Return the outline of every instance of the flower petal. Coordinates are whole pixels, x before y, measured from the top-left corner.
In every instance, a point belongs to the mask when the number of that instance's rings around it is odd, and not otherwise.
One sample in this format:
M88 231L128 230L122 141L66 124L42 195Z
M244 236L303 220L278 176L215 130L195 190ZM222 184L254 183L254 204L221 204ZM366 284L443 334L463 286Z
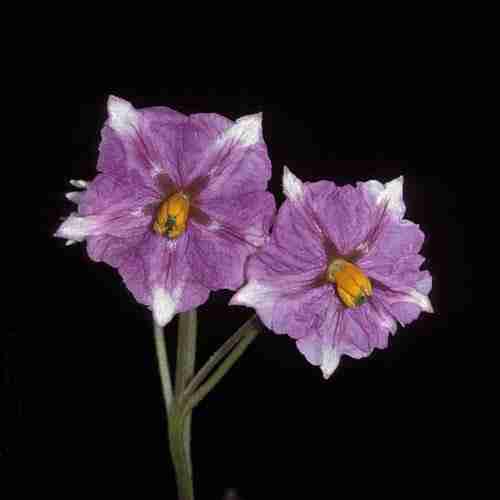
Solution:
M324 378L327 379L331 376L338 366L341 358L341 354L335 347L331 346L323 347L322 354L322 358L320 367Z
M175 313L175 304L171 296L164 288L160 287L155 287L152 292L152 304L153 316L156 323L161 326L164 326L171 321Z
M404 216L406 209L403 199L402 191L403 189L403 175L383 185L383 184L377 181L371 180L360 184L365 191L371 196L376 206L385 206L391 214L400 219Z
M274 197L271 193L264 191L243 194L235 198L226 198L223 191L219 197L208 200L199 205L204 214L208 219L211 230L217 230L215 234L231 233L242 241L246 242L254 247L260 246L269 238L269 231L276 209Z
M338 366L342 354L331 344L325 343L319 335L312 334L297 340L297 346L299 350L306 358L310 363L316 366L320 366L324 378L327 379L331 376Z
M178 160L182 137L182 125L187 120L185 116L168 108L148 108L144 110L136 110L131 104L124 100L110 95L108 102L108 111L109 117L102 131L102 141L100 147L100 153L97 166L98 170L118 176L122 176L134 171L142 178L142 184L152 185L153 178L161 173L167 175L176 183L181 184Z
M191 226L192 236L188 252L188 260L193 273L199 281L211 290L215 290L223 288L235 290L241 286L244 280L244 269L247 258L254 253L268 239L268 232L275 209L274 197L269 193L261 192L243 195L238 199L215 199L204 203L203 208L208 219L207 223L203 224L192 219Z
M388 289L381 289L376 291L377 296L387 309L403 326L415 320L420 314L423 311L430 313L434 312L433 308L427 293L422 293L419 289L429 290L430 282L430 276L426 273L422 273L424 276L421 281L417 283L415 288L404 287L398 290Z
M324 378L329 378L338 366L341 356L345 354L357 359L368 356L375 348L387 348L389 333L395 333L396 325L392 317L371 300L362 306L354 309L340 308L336 310L332 309L322 329L311 329L308 334L297 341L297 346L310 363L321 368Z
M137 301L151 306L157 322L163 325L171 319L174 314L192 309L207 301L209 290L200 283L193 274L186 257L192 235L189 230L176 240L168 240L149 231L140 236L121 238L105 235L89 238L88 243L89 254L94 261L103 261L118 269L128 288L133 294Z
M87 236L98 233L98 229L101 224L100 218L95 216L85 217L78 216L77 212L73 212L59 227L54 236L74 241L83 241Z
M221 191L226 198L236 198L245 193L264 191L271 176L271 163L268 156L262 133L262 114L243 116L218 135L196 166L197 183L201 186L198 196L200 203L220 196Z
M313 330L320 329L325 323L329 309L335 309L340 307L331 285L317 285L316 280L316 272L303 273L284 275L280 280L272 281L265 281L252 279L235 294L230 301L230 305L243 305L255 309L259 317L268 328L279 334L286 334L294 338L299 338L306 335ZM249 272L250 277L254 274ZM257 259L253 257L251 261Z
M79 213L73 213L65 220L54 236L78 241L82 241L90 236L106 235L125 237L143 233L151 223L151 215L144 212L143 208L148 205L159 201L158 194L152 189L141 184L140 179L133 173L120 178L109 174L100 174L90 183L85 191L79 192L76 199Z
M373 212L360 191L352 186L344 186L340 188L323 189L319 190L311 196L311 202L320 224L341 255L350 255L366 238L373 226Z
M69 192L65 194L66 198L74 203L78 204L81 198L82 194L82 192L76 191L72 191L74 192Z
M99 174L89 185L85 192L82 192L79 201L79 213L82 215L93 215L105 213L117 212L121 210L127 210L130 212L140 210L149 204L161 202L161 195L153 188L142 182L142 177L135 172L131 172L126 175L117 176L112 174Z
M301 203L304 199L304 186L301 180L297 177L285 166L283 176L283 191L286 197L293 202Z
M89 183L87 181L81 180L70 180L69 182L72 186L82 189L88 188L87 187Z
M297 346L299 350L312 365L320 366L324 378L328 379L338 367L342 353L335 344L334 340L338 334L338 330L342 322L342 318L343 314L342 309L337 309L331 308L327 320L324 324L324 328L319 330L310 330L307 335L297 341Z
M223 116L213 113L201 113L190 115L183 128L183 137L182 146L184 165L190 167L183 170L185 186L191 185L195 180L208 175L210 164L207 160L214 148L214 144L221 135L235 123Z
M347 255L351 253L365 240L373 225L373 214L371 208L360 191L352 186L337 187L333 182L322 181L313 183L303 183L285 167L283 179L283 186L284 192L290 202L302 213L305 220L323 240L323 246L327 242L334 251L343 255Z

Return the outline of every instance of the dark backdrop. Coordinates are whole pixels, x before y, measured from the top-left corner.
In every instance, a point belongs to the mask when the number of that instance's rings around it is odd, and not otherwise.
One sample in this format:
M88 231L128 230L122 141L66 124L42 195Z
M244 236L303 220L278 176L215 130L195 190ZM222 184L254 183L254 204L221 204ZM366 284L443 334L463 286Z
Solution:
M40 208L42 244L40 254L41 287L36 306L37 332L43 339L39 360L43 371L11 375L25 348L15 327L9 335L7 369L14 394L40 377L38 411L46 417L38 432L49 439L43 453L57 461L48 477L77 491L87 490L116 497L128 493L141 498L154 497L152 491L163 487L165 498L174 498L174 480L166 438L166 425L156 365L149 310L135 302L114 269L90 261L82 244L64 247L64 241L50 238L61 220L72 208L64 197L69 179L94 178L100 129L104 121L107 95L111 93L130 100L136 107L166 105L184 113L217 112L232 119L262 110L264 134L273 166L270 188L280 205L283 164L306 182L332 178L338 185L372 179L385 182L404 174L407 217L420 225L428 237L422 250L435 281L431 297L436 313L423 315L391 339L389 348L358 361L345 357L329 381L323 380L319 369L308 364L289 338L264 332L230 373L194 412L193 429L195 485L200 499L220 499L225 488L236 487L244 500L263 498L340 498L340 494L408 494L433 488L460 435L452 425L456 377L462 362L451 355L458 331L468 323L463 311L471 307L471 276L464 254L464 222L460 201L461 173L451 174L426 135L426 124L432 124L433 116L423 116L408 99L369 99L325 93L259 95L245 89L229 94L219 90L106 88L99 91L78 93L62 106L70 146L68 158L60 158L46 172L46 196ZM199 308L199 362L204 361L252 312L227 305L232 293L220 290ZM174 353L176 320L166 327L169 351ZM14 407L22 414L24 396L14 396Z

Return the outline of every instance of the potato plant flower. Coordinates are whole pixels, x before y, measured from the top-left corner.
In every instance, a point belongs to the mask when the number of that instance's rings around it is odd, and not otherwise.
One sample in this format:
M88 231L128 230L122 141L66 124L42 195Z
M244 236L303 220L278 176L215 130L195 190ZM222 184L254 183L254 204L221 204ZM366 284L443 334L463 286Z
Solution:
M206 301L210 291L225 288L235 290L243 284L245 259L265 242L275 209L274 198L266 189L271 173L271 165L263 138L261 114L244 116L234 122L217 114L195 114L187 116L166 107L136 109L126 100L111 96L108 101L108 118L103 129L97 168L99 174L92 182L72 181L73 185L82 190L69 192L66 196L79 207L60 226L55 236L68 239L68 243L86 240L89 257L95 261L104 261L118 270L128 288L139 302L152 308L156 322L163 327L177 313L193 309Z
M402 194L403 177L384 184L374 180L341 187L330 181L304 183L284 167L283 188L287 199L280 208L269 242L256 254L250 257L247 267L247 284L232 297L231 304L253 307L266 326L278 334L286 334L296 340L297 346L311 364L319 366L327 379L337 367L343 354L362 359L376 348L387 348L389 335L396 332L397 322L404 325L416 319L422 311L433 312L428 296L433 282L429 272L419 270L425 259L419 254L425 236L419 226L403 218L405 210Z

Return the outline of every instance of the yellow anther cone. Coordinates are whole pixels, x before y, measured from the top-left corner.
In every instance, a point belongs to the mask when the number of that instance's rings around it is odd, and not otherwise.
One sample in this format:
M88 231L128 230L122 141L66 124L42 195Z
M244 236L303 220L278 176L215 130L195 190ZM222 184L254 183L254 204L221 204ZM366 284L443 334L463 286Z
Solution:
M187 225L190 204L188 196L179 192L174 194L162 202L157 212L154 223L153 228L155 232L161 235L165 235L169 238L173 239L176 238L185 232Z
M327 274L327 280L336 284L338 294L343 303L348 307L355 307L363 304L367 297L371 296L372 292L372 287L369 278L365 276L359 267L343 259L334 259L328 267Z

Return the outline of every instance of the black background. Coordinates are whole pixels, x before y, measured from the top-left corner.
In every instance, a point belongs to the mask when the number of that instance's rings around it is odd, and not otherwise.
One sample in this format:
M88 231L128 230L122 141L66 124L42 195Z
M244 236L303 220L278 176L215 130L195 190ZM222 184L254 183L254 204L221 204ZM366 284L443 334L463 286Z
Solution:
M453 425L454 405L461 363L452 353L460 330L468 325L464 312L472 307L471 272L465 260L463 205L461 201L462 174L458 171L450 175L449 166L426 133L435 117L423 114L408 97L364 97L354 89L348 96L325 93L263 95L246 89L228 93L220 90L108 88L76 94L63 107L65 129L69 131L69 156L46 170L46 197L40 207L42 236L40 282L45 284L36 304L37 332L41 337L41 372L11 370L23 356L20 327L14 327L8 336L7 373L14 395L41 379L37 408L46 418L37 433L47 435L45 453L58 461L52 477L74 489L117 495L136 492L146 499L161 487L165 498L175 498L174 478L166 438L166 424L152 338L150 311L135 302L114 269L90 261L82 244L65 247L63 240L50 238L60 222L73 209L63 194L70 189L69 179L94 178L100 129L106 117L106 98L111 93L131 101L135 107L166 105L184 113L217 112L232 119L262 110L264 134L274 169L270 187L280 205L283 164L304 181L331 179L339 185L374 179L385 182L403 174L407 218L419 224L427 236L422 252L435 281L430 297L436 312L398 330L387 348L359 361L345 357L331 379L324 381L318 368L309 365L289 338L263 332L221 384L196 408L193 418L193 457L197 498L219 499L227 487L236 488L244 500L260 498L338 498L342 494L403 494L428 491L439 480L443 485L442 468L452 455L460 434ZM199 310L198 362L203 362L252 312L240 307L226 307L232 292L218 291ZM175 320L165 328L169 351L175 353ZM16 414L25 412L24 396L13 396ZM16 449L14 438L7 450Z

